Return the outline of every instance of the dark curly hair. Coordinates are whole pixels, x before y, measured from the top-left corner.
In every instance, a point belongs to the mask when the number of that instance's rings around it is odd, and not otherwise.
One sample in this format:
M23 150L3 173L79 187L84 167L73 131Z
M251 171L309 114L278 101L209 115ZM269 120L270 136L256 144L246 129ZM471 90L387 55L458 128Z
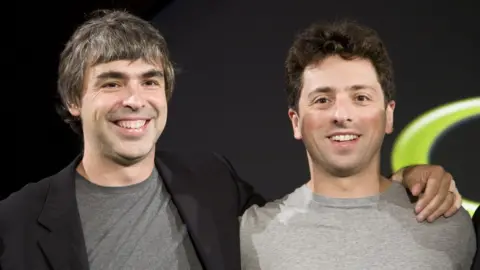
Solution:
M395 91L392 64L384 44L378 35L374 30L353 21L344 20L342 21L327 23L315 23L308 27L297 36L288 52L285 67L287 87L286 89L289 108L297 110L302 87L302 76L305 69L308 65L322 60L329 56L336 55L341 57L346 60L351 60L357 58L361 58L370 60L375 68L381 85L383 89L386 102L393 100Z

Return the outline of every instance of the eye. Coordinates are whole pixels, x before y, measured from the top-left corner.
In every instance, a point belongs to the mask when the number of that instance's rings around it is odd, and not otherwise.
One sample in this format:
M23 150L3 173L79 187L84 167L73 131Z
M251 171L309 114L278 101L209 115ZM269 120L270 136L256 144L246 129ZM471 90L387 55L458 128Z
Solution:
M328 101L329 101L327 97L319 97L321 98L317 98L314 102L314 103L318 103L323 104L328 103Z
M357 95L356 98L356 100L362 102L370 100L370 98L368 96L364 95Z
M109 82L104 84L103 83L102 88L116 88L120 87L120 84L115 82Z
M158 81L154 80L148 80L147 82L146 80L144 84L148 86L156 86L160 85Z

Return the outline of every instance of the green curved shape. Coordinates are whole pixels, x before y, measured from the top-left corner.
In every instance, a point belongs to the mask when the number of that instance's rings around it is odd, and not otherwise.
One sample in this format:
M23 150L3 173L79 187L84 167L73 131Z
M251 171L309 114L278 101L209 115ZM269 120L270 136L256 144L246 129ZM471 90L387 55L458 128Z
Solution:
M460 122L474 117L480 115L480 96L446 104L428 111L417 118L402 131L394 143L392 154L392 167L394 172L406 166L418 164L429 164L429 158L431 149L436 141L447 129ZM461 205L472 215L479 206L480 202L464 199Z

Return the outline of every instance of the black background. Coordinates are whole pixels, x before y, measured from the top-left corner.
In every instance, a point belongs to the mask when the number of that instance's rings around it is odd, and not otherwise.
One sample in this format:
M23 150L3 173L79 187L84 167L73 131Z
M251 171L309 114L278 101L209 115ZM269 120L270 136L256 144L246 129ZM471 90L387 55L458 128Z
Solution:
M480 30L474 0L454 1L356 1L218 0L214 1L176 0L167 3L140 1L145 5L129 6L133 12L152 21L166 37L174 60L180 70L173 98L170 103L167 127L159 142L160 147L168 149L191 150L211 150L223 153L230 158L240 175L253 185L267 198L278 198L309 179L303 144L294 140L288 118L284 89L283 64L287 50L297 32L314 21L348 17L377 29L387 46L395 67L397 91L394 134L386 137L383 149L382 170L384 174L391 174L390 153L395 138L406 125L422 113L439 105L469 97L480 96L479 67ZM27 34L18 49L22 58L17 67L20 82L31 81L18 90L20 103L16 131L16 176L1 182L1 195L5 196L29 182L33 182L56 172L69 163L79 150L79 145L75 136L56 114L54 108L56 71L59 53L64 43L77 25L82 22L83 14L95 7L129 7L125 1L73 8L59 7L61 11L54 13L44 6L29 7L31 14L22 17L37 30L17 28L17 32ZM476 118L452 130L442 137L432 152L432 163L441 164L454 175L461 193L467 198L480 201L479 156L480 118Z

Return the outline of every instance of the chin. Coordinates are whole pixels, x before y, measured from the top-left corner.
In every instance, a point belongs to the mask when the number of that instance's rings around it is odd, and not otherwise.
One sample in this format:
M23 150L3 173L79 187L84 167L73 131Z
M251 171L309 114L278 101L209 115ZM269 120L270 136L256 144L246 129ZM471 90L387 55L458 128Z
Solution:
M145 159L152 152L154 148L153 146L148 147L144 147L138 146L135 148L123 149L119 149L115 150L114 148L112 155L116 162L125 166L127 166L135 164ZM130 150L135 149L135 152Z
M149 154L141 154L135 153L137 154L127 153L116 153L112 155L113 160L117 163L123 166L130 166L138 163L145 159L148 155Z
M360 166L361 168L360 164L356 163L346 163L342 164L336 163L331 163L325 168L329 168L326 170L333 175L337 177L342 177L342 178L351 176L357 173L358 173Z
M358 171L353 168L333 168L329 170L332 175L336 177L343 178L349 177L354 175L354 174Z

